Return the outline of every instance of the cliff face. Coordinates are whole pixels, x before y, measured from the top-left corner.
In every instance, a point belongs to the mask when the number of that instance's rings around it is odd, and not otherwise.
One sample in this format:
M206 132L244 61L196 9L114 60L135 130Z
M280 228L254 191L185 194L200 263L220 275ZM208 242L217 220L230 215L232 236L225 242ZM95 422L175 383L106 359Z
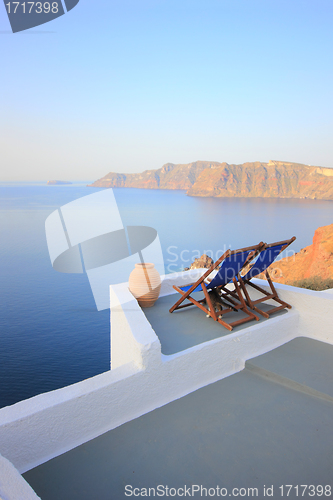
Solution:
M193 186L188 191L187 195L198 196L239 197L255 197L333 199L333 169L307 166L299 164L271 161L267 163L254 162L241 165L232 165L224 164L220 167L210 171L206 169L201 172Z
M296 281L317 276L321 277L322 279L333 278L333 224L321 227L316 230L313 239L312 245L304 248L293 256L282 259L274 263L270 266L269 271L273 281L285 284L291 284Z
M90 185L94 187L129 187L155 189L179 189L186 190L188 195L192 196L237 197L266 197L322 199L333 200L333 169L292 163L273 161L266 163L255 162L238 165L214 162L197 161L189 164L176 164L168 163L158 170L147 170L140 174L119 174L111 172Z
M201 172L206 169L210 169L220 165L218 162L204 162L199 161L188 164L176 164L168 163L158 170L147 170L140 174L119 174L111 172L102 178L90 185L94 187L129 187L155 189L173 189L188 190L196 180Z

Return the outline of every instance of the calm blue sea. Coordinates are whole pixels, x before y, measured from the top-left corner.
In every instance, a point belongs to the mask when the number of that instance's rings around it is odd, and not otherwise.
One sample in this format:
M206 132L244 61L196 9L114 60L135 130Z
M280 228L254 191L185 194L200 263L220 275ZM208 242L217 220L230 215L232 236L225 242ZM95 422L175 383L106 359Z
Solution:
M0 408L41 393L65 386L106 371L110 365L110 326L108 310L97 312L86 274L64 274L54 271L49 260L44 227L47 216L61 206L77 198L99 191L81 184L66 186L47 186L41 183L1 184L0 191ZM297 236L293 249L297 251L311 243L314 231L317 227L333 223L333 203L325 201L295 200L188 198L184 191L168 191L129 189L113 189L124 225L146 225L157 229L164 253L166 272L176 271L189 265L193 258L205 252L216 258L227 247L238 248L262 241L270 242Z

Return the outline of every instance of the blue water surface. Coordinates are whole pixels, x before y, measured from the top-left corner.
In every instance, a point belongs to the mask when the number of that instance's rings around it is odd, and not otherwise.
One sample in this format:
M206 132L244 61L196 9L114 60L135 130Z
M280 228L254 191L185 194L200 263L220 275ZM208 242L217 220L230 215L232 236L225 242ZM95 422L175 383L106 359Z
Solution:
M45 235L45 220L54 210L75 199L99 191L99 188L89 188L84 184L49 186L42 184L7 183L0 186L0 407L13 404L21 400L89 378L110 369L110 310L97 311L86 274L65 274L54 271L49 258ZM333 203L328 201L300 200L195 198L186 196L185 191L125 189L117 188L114 192L124 225L147 225L158 230L164 256L166 272L172 272L188 266L193 259L205 252L215 259L227 248L237 248L263 241L271 242L296 236L292 249L298 251L312 242L313 233L317 227L333 223Z

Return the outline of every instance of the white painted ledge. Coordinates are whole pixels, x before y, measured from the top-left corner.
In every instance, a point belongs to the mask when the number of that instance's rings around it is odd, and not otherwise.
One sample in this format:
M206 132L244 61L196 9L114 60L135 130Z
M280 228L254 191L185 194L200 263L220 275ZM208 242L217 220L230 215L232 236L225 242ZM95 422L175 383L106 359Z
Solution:
M282 299L294 306L286 315L272 317L264 322L249 323L248 327L169 356L162 355L160 341L125 283L111 287L111 318L112 370L68 387L37 396L0 410L0 453L9 459L21 473L38 465L118 426L213 382L238 372L243 369L247 360L269 351L299 336L305 336L333 344L333 297L332 293L314 292L282 285L276 286ZM205 271L196 269L194 273L185 272L165 276L162 283L161 295L171 294L173 284L183 285L201 275ZM264 286L266 281L257 281Z
M0 500L41 500L30 486L15 468L12 463L7 460L7 459L0 455Z

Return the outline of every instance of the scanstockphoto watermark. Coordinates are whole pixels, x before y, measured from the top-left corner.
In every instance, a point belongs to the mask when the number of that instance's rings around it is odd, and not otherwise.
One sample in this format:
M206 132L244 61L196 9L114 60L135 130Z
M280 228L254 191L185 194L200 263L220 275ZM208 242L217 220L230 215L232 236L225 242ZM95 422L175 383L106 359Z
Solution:
M64 0L42 1L11 1L3 0L7 14L13 33L15 33L29 29L49 22L63 15L73 9L79 2L79 0Z
M225 245L221 248L217 250L207 249L200 250L198 249L182 249L175 245L170 245L167 249L165 263L166 272L169 273L178 272L191 265L194 261L194 260L199 258L203 255L207 255L209 257L215 262L228 250L232 250L231 245ZM295 260L296 253L293 249L287 248L283 253L282 257L286 257ZM276 269L275 274L282 273L280 269ZM269 253L270 249L267 249L268 257L270 257ZM277 263L280 259L280 255L276 261ZM272 255L272 262L274 259ZM254 258L253 265L255 262Z
M63 273L86 273L98 311L103 310L118 304L118 299L111 300L110 293L110 285L127 282L130 275L137 263L145 264L154 263L155 268L162 277L165 273L163 254L157 230L148 226L124 226L118 206L112 189L107 189L74 200L60 207L49 215L45 222L45 231L51 264L54 270ZM124 301L131 300L127 297Z
M260 488L256 487L239 487L229 488L217 486L211 487L206 487L202 485L193 485L189 486L185 485L180 487L170 487L167 485L159 485L156 487L144 487L138 488L131 485L126 485L124 493L126 497L206 497L211 497L256 498L256 497L267 498L301 497L332 497L332 487L330 484L320 485L295 484L297 485L281 485L277 486L271 485L264 485Z
M213 487L205 487L202 485L193 485L189 486L185 485L180 487L170 487L167 485L158 485L157 487L141 488L134 487L131 485L125 485L125 496L130 497L207 497L245 497L250 498L259 496L259 489L255 487L253 488L245 488L245 487L229 489L218 485Z

